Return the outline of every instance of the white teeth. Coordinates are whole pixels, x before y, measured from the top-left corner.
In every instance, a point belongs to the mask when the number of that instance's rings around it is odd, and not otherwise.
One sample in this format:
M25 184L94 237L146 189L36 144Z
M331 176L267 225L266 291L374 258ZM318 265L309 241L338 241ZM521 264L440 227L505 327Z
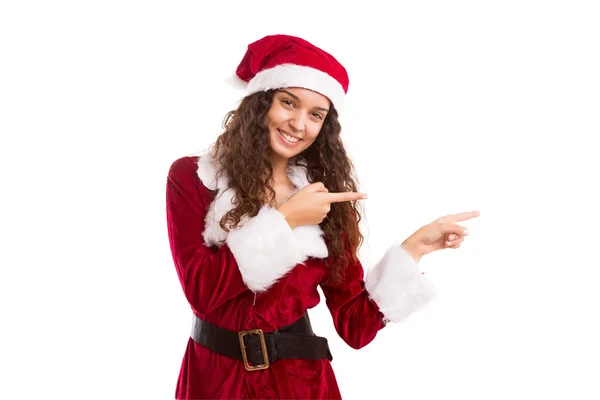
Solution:
M300 139L293 137L284 133L280 130L278 130L281 135L289 141L294 143L300 141Z

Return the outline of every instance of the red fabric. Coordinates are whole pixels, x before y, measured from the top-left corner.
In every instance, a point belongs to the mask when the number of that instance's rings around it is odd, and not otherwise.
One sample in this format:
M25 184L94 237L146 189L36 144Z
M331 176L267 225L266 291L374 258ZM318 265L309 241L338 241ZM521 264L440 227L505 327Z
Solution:
M274 331L295 321L308 309L317 305L321 299L316 286L321 286L336 329L341 338L352 347L358 349L368 344L384 326L382 314L364 289L363 269L359 261L348 269L346 283L337 285L321 283L326 273L323 259L310 258L278 281L266 292L256 296L245 286L233 255L226 244L220 248L204 246L203 233L205 215L212 200L211 192L203 184L196 173L198 157L185 157L173 162L168 175L166 193L168 232L175 267L185 295L194 313L201 318L221 327L236 331L259 328L265 331ZM341 398L330 360L283 359L273 363L267 370L247 372L240 361L217 354L199 345L190 338L186 347L175 392L176 399L228 399L277 398L328 399ZM318 327L312 327L318 336Z
M291 64L311 67L326 73L338 81L346 94L349 86L349 78L346 70L332 55L301 38L288 35L269 35L248 45L248 49L236 70L236 75L247 83L259 72L284 64Z

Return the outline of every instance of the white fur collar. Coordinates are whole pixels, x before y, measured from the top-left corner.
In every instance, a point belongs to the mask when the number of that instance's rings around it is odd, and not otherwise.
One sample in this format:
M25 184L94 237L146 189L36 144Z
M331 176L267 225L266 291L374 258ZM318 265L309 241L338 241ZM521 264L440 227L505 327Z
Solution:
M225 175L216 180L217 161L212 158L208 150L196 154L199 156L197 174L207 188L218 191L214 200L210 206L205 219L205 229L203 234L206 245L210 246L215 245L219 247L225 243L228 235L220 226L219 222L224 215L233 208L234 190L228 187L228 179ZM319 225L303 225L293 229L296 240L307 256L325 258L328 254L326 245L322 237L323 233ZM287 173L295 187L294 193L310 184L308 180L306 168L301 166L288 166Z

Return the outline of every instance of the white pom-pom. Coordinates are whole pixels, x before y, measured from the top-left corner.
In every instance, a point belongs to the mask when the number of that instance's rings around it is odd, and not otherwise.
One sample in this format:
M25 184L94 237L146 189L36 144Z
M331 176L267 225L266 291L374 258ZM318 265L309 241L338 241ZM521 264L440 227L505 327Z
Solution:
M238 90L246 90L247 86L247 82L246 82L241 79L235 73L226 79L227 83L234 88Z

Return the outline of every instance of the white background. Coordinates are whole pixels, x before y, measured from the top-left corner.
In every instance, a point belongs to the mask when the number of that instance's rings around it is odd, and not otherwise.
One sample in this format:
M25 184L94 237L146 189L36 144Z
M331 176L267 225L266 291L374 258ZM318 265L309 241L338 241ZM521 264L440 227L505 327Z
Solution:
M342 120L344 141L358 171L361 190L369 194L363 231L368 241L360 251L365 268L371 267L389 246L442 215L479 209L482 216L464 223L471 233L459 250L443 250L423 257L420 264L440 293L433 303L401 324L389 325L364 349L353 351L336 335L324 301L310 314L316 333L328 337L334 357L333 365L344 398L437 399L600 399L598 258L600 93L600 14L592 1L517 1L493 2L472 1L379 2L245 2L157 1L47 2L5 1L0 4L1 260L0 398L172 399L190 328L191 313L178 281L168 245L165 210L166 175L172 161L207 147L219 135L224 115L244 96L225 83L243 57L247 44L272 33L299 35L334 55L348 70L351 83Z

